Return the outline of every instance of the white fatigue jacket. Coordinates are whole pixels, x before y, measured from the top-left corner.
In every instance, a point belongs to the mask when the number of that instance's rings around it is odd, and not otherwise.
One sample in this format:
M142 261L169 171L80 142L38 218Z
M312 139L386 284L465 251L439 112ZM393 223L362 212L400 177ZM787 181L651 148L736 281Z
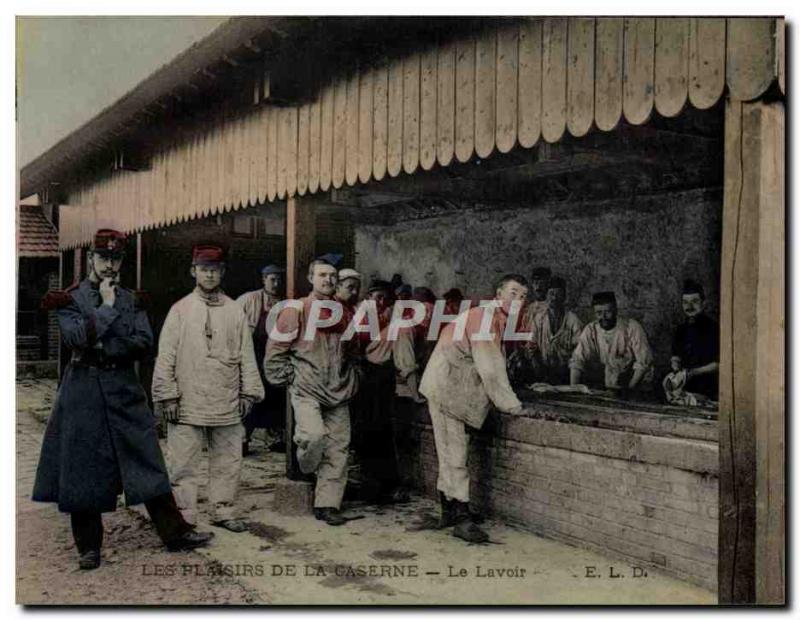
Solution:
M462 338L455 339L455 323L449 323L443 330L423 374L419 390L428 400L434 402L444 414L459 420L475 428L481 428L492 404L501 411L508 412L522 405L510 385L506 367L505 354L502 339L508 316L499 308L494 308L491 326L492 339L476 341L471 337L479 332L484 313L488 308L476 307L468 310L465 333Z
M356 340L342 341L341 337L347 322L347 316L335 327L317 329L313 339L307 341L304 337L313 300L331 300L313 293L301 299L302 311L292 307L283 308L277 319L276 327L282 335L297 332L293 341L285 342L271 338L268 342L264 362L265 376L271 385L287 385L292 393L311 398L328 408L337 407L350 401L358 391L358 377L353 363L357 346Z
M269 313L272 307L281 300L278 297L267 294L263 288L245 293L239 296L236 301L242 308L247 318L251 331L257 327L262 311Z
M565 311L560 324L555 326L551 324L551 318L549 312L545 310L534 317L532 326L533 336L532 342L536 344L540 352L543 362L549 367L566 367L578 342L583 326L576 314L570 311Z
M577 345L569 363L570 368L582 371L589 366L600 364L604 367L606 387L617 387L619 376L624 373L641 369L645 371L643 381L652 380L653 366L653 355L645 331L635 319L618 318L615 327L610 330L604 330L597 321L589 323L580 334Z
M264 398L264 391L254 354L251 333L244 312L236 302L221 292L211 299L195 290L172 306L160 334L158 355L153 375L152 394L154 402L179 399L180 423L207 426L220 426L234 424L240 421L239 400L245 396L257 402Z

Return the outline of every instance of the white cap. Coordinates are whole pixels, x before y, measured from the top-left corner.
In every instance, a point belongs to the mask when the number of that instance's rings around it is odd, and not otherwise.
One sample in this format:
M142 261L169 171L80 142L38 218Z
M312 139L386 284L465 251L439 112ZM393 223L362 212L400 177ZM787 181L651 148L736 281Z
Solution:
M354 269L347 268L339 271L338 274L338 279L341 281L350 278L354 278L361 281L361 274Z

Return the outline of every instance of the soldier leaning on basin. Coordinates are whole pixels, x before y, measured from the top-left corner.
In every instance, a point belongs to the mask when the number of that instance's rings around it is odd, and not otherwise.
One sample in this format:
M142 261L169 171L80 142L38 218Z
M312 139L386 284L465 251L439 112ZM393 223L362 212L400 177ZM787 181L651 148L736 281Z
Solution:
M242 444L245 432L242 422L256 402L264 398L264 390L256 363L250 330L243 309L220 289L225 268L222 249L216 246L196 246L193 250L191 273L197 283L194 291L173 305L161 331L158 356L153 374L152 395L157 408L168 423L167 438L169 467L178 505L188 522L196 522L201 453L205 439L208 444L208 492L212 523L234 532L244 532L248 527L237 515L236 498L242 465Z
M314 517L331 525L342 525L348 520L339 512L347 480L347 462L351 435L350 416L350 402L357 392L359 381L354 362L355 340L342 341L341 337L347 322L343 319L337 326L318 328L313 339L304 338L313 302L333 299L338 278L336 268L327 261L316 259L309 264L308 279L313 289L309 295L301 299L302 309L287 307L282 310L277 319L276 327L281 334L289 334L297 330L293 340L286 342L271 338L268 343L264 364L266 379L274 385L286 385L295 418L294 442L297 446L298 465L303 473L316 475L314 506Z
M144 503L161 539L170 550L189 549L205 545L214 534L197 531L184 520L175 503L156 432L156 420L147 404L147 399L134 370L134 362L144 357L152 347L153 337L146 313L138 302L142 296L117 285L125 247L124 234L103 228L96 233L93 248L88 254L88 278L67 290L49 293L44 306L56 310L63 344L72 351L45 433L33 493L33 501L57 502L60 511L70 513L73 536L80 556L80 569L93 569L99 567L103 533L101 513L115 511L119 493L124 491L127 505Z
M491 339L472 339L479 331L487 308L475 307L467 310L466 329L460 337L456 337L456 323L449 323L443 330L422 377L419 392L428 399L428 407L432 423L439 468L437 486L440 493L441 511L440 527L454 526L453 535L469 542L486 542L489 536L475 524L469 510L469 471L467 465L469 436L465 427L481 428L492 404L502 412L519 414L523 407L511 387L506 368L505 351L502 340L508 319L508 313L513 301L525 302L528 284L523 276L512 274L502 277L496 288L495 299L501 303L493 310L490 327Z

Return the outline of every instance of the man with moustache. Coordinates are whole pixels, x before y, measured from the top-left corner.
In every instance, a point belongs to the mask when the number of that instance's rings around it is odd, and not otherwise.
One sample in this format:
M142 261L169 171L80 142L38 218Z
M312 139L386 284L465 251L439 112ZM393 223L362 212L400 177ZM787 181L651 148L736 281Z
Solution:
M73 537L80 557L78 566L86 571L100 566L103 529L101 513L115 511L119 493L124 491L127 506L144 503L160 537L170 550L186 550L207 544L213 534L195 531L183 518L175 502L158 440L154 419L133 364L147 355L152 348L153 336L142 302L145 294L118 286L126 242L125 236L117 231L102 228L96 232L92 249L88 253L88 278L66 291L51 291L42 303L46 309L56 310L62 339L71 354L44 437L33 493L33 501L56 502L60 511L70 513Z
M529 285L524 277L514 274L503 276L495 288L496 308L474 307L467 311L465 332L459 336L456 331L457 323L451 322L443 330L422 377L419 392L427 398L433 429L439 468L437 483L441 507L440 527L454 526L453 535L468 542L479 543L488 542L488 535L473 522L469 507L470 478L467 463L469 435L466 430L467 426L478 429L482 426L492 405L501 411L512 414L521 413L522 405L511 387L507 373L503 338L512 304L523 305ZM481 337L485 314L492 311L488 338Z
M264 400L255 404L252 411L244 420L245 432L245 440L243 444L243 455L247 456L249 452L249 443L256 428L264 428L272 439L268 444L268 450L275 452L282 452L286 449L283 437L285 417L285 389L270 386L263 373L263 363L268 339L267 326L267 318L274 305L283 299L282 293L284 269L274 264L270 264L261 269L263 287L257 290L245 293L237 299L246 316L251 330L256 361L265 390Z
M680 358L682 367L686 369L687 381L684 387L687 391L701 394L714 401L718 400L719 382L719 325L705 313L705 296L702 286L694 280L686 280L683 285L681 299L685 320L675 331L672 346L672 356Z
M570 372L570 383L574 385L586 382L603 385L607 388L623 391L645 389L651 385L653 374L653 356L645 331L635 319L619 317L614 292L607 292L594 293L592 303L596 320L585 326L578 339L578 343L569 362Z
M299 307L288 306L279 313L275 328L282 337L269 339L264 364L265 376L270 383L277 386L286 385L294 413L295 427L293 440L297 447L297 460L302 473L316 475L314 506L314 516L332 526L343 525L347 520L340 510L347 479L347 461L350 442L350 402L358 390L358 378L353 359L353 343L340 339L347 323L343 319L331 327L317 327L312 338L305 338L309 320L315 315L321 318L330 317L331 311L323 307L318 313L313 308L314 302L333 302L338 280L336 267L323 260L315 259L309 264L308 279L312 286L312 293L300 300Z
M191 274L197 284L192 292L172 306L161 332L158 355L153 376L152 395L155 404L168 423L168 448L170 471L178 505L188 522L196 522L201 455L204 442L208 444L208 494L212 523L233 532L244 532L248 527L238 516L236 497L242 466L243 421L254 405L264 397L264 390L256 363L251 335L246 316L239 305L222 291L221 283L225 270L223 249L212 245L200 245L193 248Z

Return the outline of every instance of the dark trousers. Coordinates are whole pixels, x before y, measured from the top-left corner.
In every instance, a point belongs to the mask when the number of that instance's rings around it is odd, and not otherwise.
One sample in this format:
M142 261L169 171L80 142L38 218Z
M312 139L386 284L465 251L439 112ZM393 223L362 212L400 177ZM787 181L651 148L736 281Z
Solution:
M146 501L145 506L160 538L165 544L175 540L193 528L185 521L176 504L171 492ZM78 552L82 554L88 551L101 549L103 539L103 527L101 513L97 512L76 512L70 513L73 536Z
M392 363L380 366L367 364L365 377L356 400L356 410L353 417L356 430L356 449L361 465L361 474L379 485L380 492L389 492L401 483L392 419L395 395L395 370Z
M251 412L245 419L243 423L245 430L245 440L249 442L255 429L263 428L281 435L285 427L286 407L286 389L273 387L265 383L265 397L263 402L255 403Z

